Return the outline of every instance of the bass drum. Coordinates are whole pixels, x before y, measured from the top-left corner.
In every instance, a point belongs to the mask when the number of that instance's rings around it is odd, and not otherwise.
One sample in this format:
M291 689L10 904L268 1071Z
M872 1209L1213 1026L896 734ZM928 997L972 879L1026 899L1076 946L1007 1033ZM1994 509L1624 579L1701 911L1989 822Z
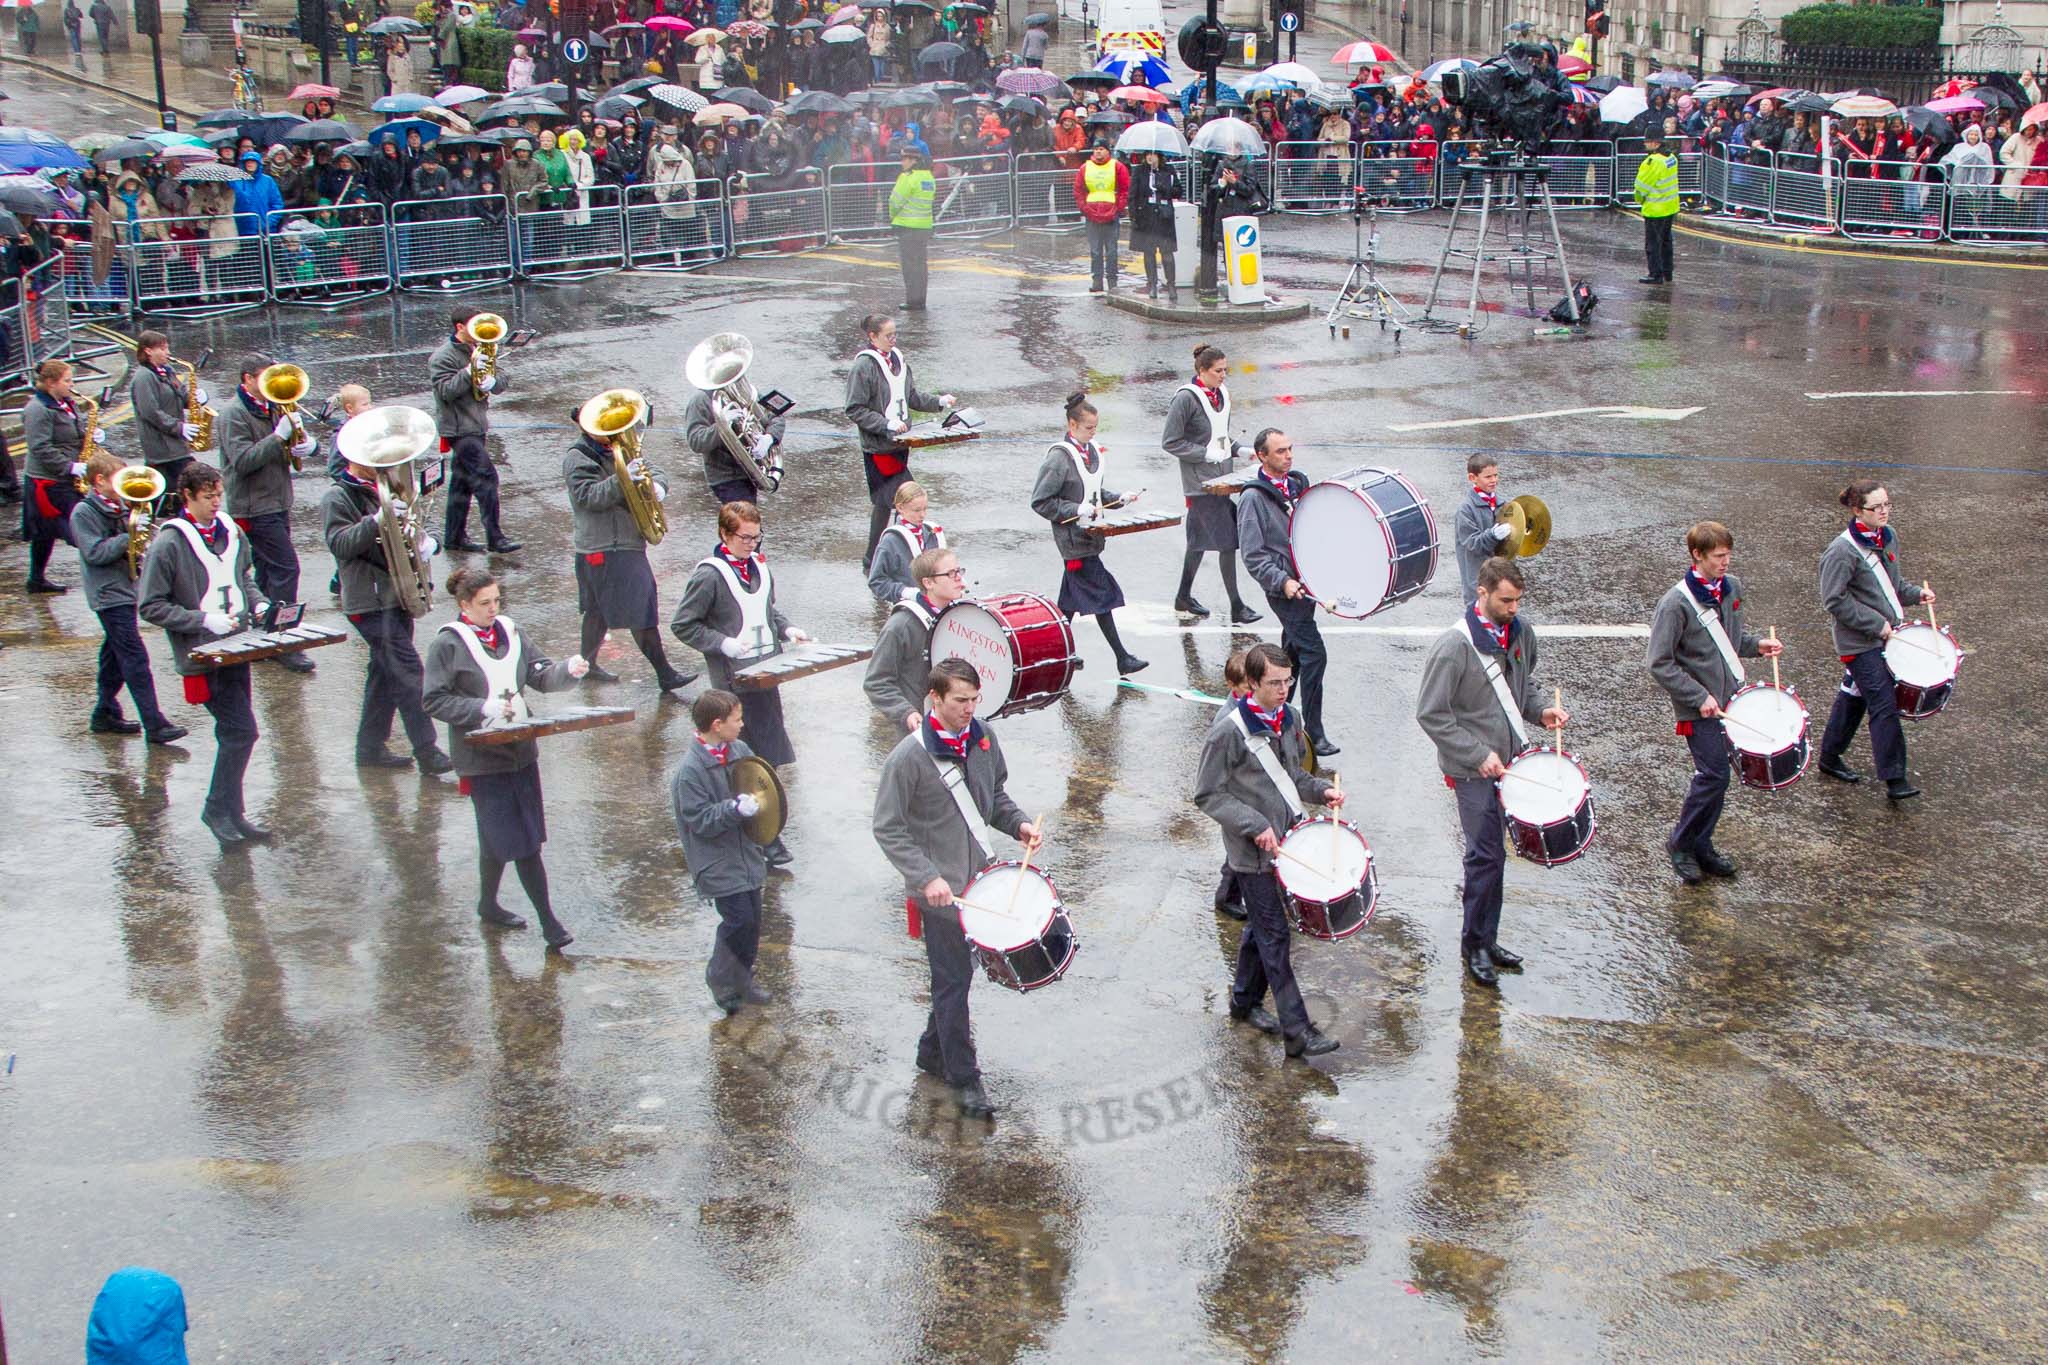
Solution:
M1439 541L1432 511L1420 490L1400 472L1370 466L1356 468L1309 486L1295 503L1289 526L1294 575L1320 603L1339 616L1359 620L1420 593L1436 571Z
M983 599L962 599L947 607L935 620L929 637L928 660L934 666L948 658L961 658L974 665L982 680L983 696L979 714L986 720L1047 707L1065 694L1080 663L1069 621L1052 601L1032 593L1014 593Z

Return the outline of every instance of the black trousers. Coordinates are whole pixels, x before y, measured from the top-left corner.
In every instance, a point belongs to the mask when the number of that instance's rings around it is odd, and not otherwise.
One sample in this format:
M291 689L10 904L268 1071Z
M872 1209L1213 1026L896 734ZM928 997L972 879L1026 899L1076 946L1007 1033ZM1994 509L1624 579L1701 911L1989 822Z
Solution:
M715 502L721 507L726 503L739 501L748 502L757 502L759 494L754 485L746 479L739 479L710 485L710 492Z
M1678 819L1666 847L1675 852L1711 849L1714 832L1723 810L1730 781L1731 758L1723 724L1719 719L1699 719L1692 722L1692 732L1687 740L1694 767L1693 777Z
M948 1084L958 1086L977 1081L980 1076L967 1003L976 965L960 924L957 908L936 909L923 908L923 937L931 976L929 1020L917 1046L918 1065L928 1070L937 1070Z
M1674 255L1673 244L1673 228L1674 216L1644 218L1647 274L1657 279L1668 281L1672 279Z
M1171 293L1177 290L1175 261L1173 248L1148 244L1142 248L1142 257L1148 288L1156 284L1164 284Z
M862 557L863 573L868 569L877 543L894 514L893 500L897 488L914 477L909 466L909 453L907 449L897 455L905 464L897 473L886 475L880 473L871 454L863 454L863 467L871 502L870 526Z
M207 675L210 694L204 705L215 722L216 756L204 808L205 815L243 816L244 812L244 778L259 732L252 704L250 665L244 664L216 668Z
M153 734L169 725L160 709L153 680L149 655L140 632L135 606L131 604L97 611L104 635L98 662L96 712L114 717L121 716L119 692L125 684L146 729Z
M299 563L291 539L289 513L283 511L235 519L250 543L256 585L266 599L284 603L298 602Z
M470 507L473 498L478 507L486 544L495 545L505 539L500 524L499 478L488 457L485 437L479 434L452 438L450 455L449 500L444 521L444 544L453 545L466 541Z
M922 309L926 305L928 286L928 253L931 229L896 227L896 234L899 263L904 283L904 302L906 307Z
M1463 861L1463 925L1460 949L1467 955L1477 948L1495 945L1502 907L1505 862L1504 819L1495 780L1483 778L1453 778L1458 811L1466 845Z
M1854 656L1847 666L1822 739L1822 757L1840 759L1867 714L1874 762L1878 777L1887 781L1906 777L1907 765L1906 743L1896 701L1895 678L1885 660L1881 647Z
M1243 1011L1262 1004L1270 989L1285 1035L1298 1038L1311 1026L1307 1010L1291 966L1291 930L1285 918L1277 876L1270 870L1258 873L1237 873L1237 882L1248 916L1240 941L1232 990L1232 1008Z
M1312 741L1320 741L1325 733L1323 721L1323 685L1327 664L1327 652L1316 621L1314 604L1306 598L1289 599L1268 594L1269 606L1283 626L1282 647L1289 659L1294 674L1289 700L1300 694L1306 732Z
M161 463L151 463L150 467L160 474L165 480L165 493L153 505L153 514L160 518L172 515L183 506L181 495L178 491L179 479L185 469L195 461L196 457L189 455Z
M752 977L758 949L763 893L758 887L751 891L714 898L719 917L711 957L706 969L705 980L715 1000L722 1005L738 1003Z
M414 620L398 608L351 616L351 623L371 650L356 741L357 759L381 754L389 738L394 714L402 717L406 736L416 754L436 748L435 729L423 706L423 665L414 644Z
M1108 285L1113 288L1116 282L1118 267L1117 255L1118 223L1114 220L1103 223L1085 219L1085 229L1090 255L1091 282L1097 286Z

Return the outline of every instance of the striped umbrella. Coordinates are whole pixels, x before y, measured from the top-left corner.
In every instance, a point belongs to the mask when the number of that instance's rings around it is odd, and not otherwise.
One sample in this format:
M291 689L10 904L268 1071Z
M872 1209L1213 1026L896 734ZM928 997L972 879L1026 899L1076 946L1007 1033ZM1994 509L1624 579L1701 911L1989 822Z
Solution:
M1396 61L1396 55L1384 45L1370 39L1343 45L1331 58L1331 64L1341 67L1361 66Z
M1888 117L1899 112L1898 106L1882 96L1855 94L1836 101L1832 107L1832 113L1847 118L1879 118Z

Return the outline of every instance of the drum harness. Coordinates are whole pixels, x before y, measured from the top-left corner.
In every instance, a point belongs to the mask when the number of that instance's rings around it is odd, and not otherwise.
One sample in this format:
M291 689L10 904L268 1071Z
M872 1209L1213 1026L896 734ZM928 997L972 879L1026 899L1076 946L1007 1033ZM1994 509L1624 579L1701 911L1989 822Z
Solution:
M1272 743L1253 742L1241 708L1233 707L1230 713L1231 719L1262 770L1283 798L1293 818L1300 819L1306 814L1295 789L1283 772Z
M1473 641L1469 626L1461 619L1458 626L1474 656L1478 659L1519 746L1526 746L1528 742L1526 727L1512 696L1505 678L1504 667L1500 661L1487 658Z
M1904 619L1903 605L1887 574L1883 570L1876 557L1856 542L1851 532L1845 529L1839 537L1849 543L1876 579L1888 604L1891 608L1895 622Z
M964 821L972 841L981 855L982 866L993 860L992 843L987 826L965 786L965 763L954 767L933 755L932 761Z
M1710 637L1726 663L1735 675L1738 684L1745 681L1745 674L1738 653L1723 626L1717 610L1713 610L1692 595L1689 584L1681 580L1680 587L1685 591L1699 621Z

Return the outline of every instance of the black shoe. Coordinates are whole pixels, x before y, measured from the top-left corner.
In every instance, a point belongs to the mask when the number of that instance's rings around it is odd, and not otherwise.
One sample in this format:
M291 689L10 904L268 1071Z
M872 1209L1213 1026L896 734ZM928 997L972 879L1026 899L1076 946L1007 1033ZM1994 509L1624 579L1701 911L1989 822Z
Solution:
M452 771L454 766L450 757L437 747L429 747L415 752L414 760L421 773L427 775L439 775Z
M978 1079L955 1088L956 1105L962 1117L978 1120L994 1119L996 1111Z
M316 665L301 652L294 652L277 656L277 664L287 671L302 675L315 673Z
M489 553L497 555L505 555L513 553L523 548L523 543L511 541L507 539L500 539L489 544L488 549Z
M1219 903L1216 907L1218 912L1238 921L1248 921L1248 910L1240 900L1226 903Z
M1496 944L1485 949L1489 960L1497 970L1518 971L1522 969L1524 959L1519 955L1500 947Z
M620 676L592 662L588 672L585 677L585 682L614 683L620 681Z
M1342 752L1341 747L1326 735L1318 737L1311 737L1310 742L1318 759L1325 757L1334 756Z
M1909 779L1903 777L1887 780L1887 797L1894 803L1920 796L1922 791L1912 784Z
M721 997L714 994L714 1004L727 1016L735 1015L741 1007L742 1001L736 997Z
M787 847L779 836L763 849L764 859L769 867L786 867L794 861L792 852Z
M550 913L542 912L541 916L544 941L549 949L558 951L574 942L573 935L563 924Z
M744 999L748 1004L763 1005L773 1003L775 998L772 993L753 980L749 980L744 989Z
M1484 948L1473 949L1467 956L1466 965L1468 973L1475 982L1485 987L1496 987L1498 983L1497 973L1487 952Z
M1654 275L1648 275L1638 278L1638 283L1655 285L1663 282L1661 277Z
M1216 910L1221 911L1236 901L1240 894L1237 889L1235 876L1227 870L1220 875L1218 884L1212 896L1212 902Z
M1175 600L1174 607L1176 612L1198 619L1207 619L1211 613L1203 604L1189 596Z
M682 672L671 669L657 679L658 690L664 693L680 691L696 680L699 674Z
M916 1060L916 1064L919 1069L932 1076L943 1079L943 1072L941 1063L935 1060L927 1061L921 1054Z
M478 916L483 923L496 927L510 930L527 928L525 920L495 904L479 907Z
M1848 767L1841 757L1822 754L1816 765L1820 772L1836 780L1852 784L1862 781L1862 774Z
M1103 285L1099 280L1091 282L1088 293L1092 295L1102 294L1103 290Z
M401 754L385 749L381 749L377 751L357 754L356 766L370 768L401 769L413 767L413 760L410 756Z
M1282 1030L1278 1019L1269 1011L1262 1006L1254 1006L1241 1011L1233 1005L1230 1009L1230 1018L1236 1022L1247 1023L1262 1032L1269 1034L1279 1034Z
M1240 603L1232 608L1230 616L1231 623L1235 625L1246 625L1255 623L1263 619L1263 615L1245 604Z
M173 724L167 724L147 735L147 742L154 745L170 745L186 737L190 732L184 727Z
M127 720L119 714L94 711L88 724L90 732L123 735L135 735L143 732L143 726L136 722Z
M1338 1050L1340 1044L1311 1025L1304 1034L1287 1037L1285 1048L1287 1056L1300 1058L1320 1056Z
M1704 880L1705 874L1700 864L1690 850L1668 849L1668 856L1673 870L1686 885L1695 885Z
M481 553L485 547L477 543L463 538L450 540L443 548L446 553Z
M1700 869L1709 876L1723 878L1734 878L1738 870L1736 863L1711 847L1695 848L1695 859Z
M1124 654L1117 660L1117 672L1121 675L1129 675L1139 672L1149 666L1150 662L1129 654Z
M62 594L68 592L68 587L54 583L44 578L32 578L26 581L26 591L31 594Z
M1158 296L1158 286L1155 280L1148 280L1146 288L1147 297L1155 300Z
M268 828L257 825L242 815L235 815L230 818L245 840L259 843L268 842L273 838L272 833Z
M201 818L202 823L216 838L224 848L235 848L244 843L245 837L231 816L223 814L203 814Z
M1177 306L1178 302L1178 292L1176 287L1169 286L1168 293L1168 302L1170 306Z

